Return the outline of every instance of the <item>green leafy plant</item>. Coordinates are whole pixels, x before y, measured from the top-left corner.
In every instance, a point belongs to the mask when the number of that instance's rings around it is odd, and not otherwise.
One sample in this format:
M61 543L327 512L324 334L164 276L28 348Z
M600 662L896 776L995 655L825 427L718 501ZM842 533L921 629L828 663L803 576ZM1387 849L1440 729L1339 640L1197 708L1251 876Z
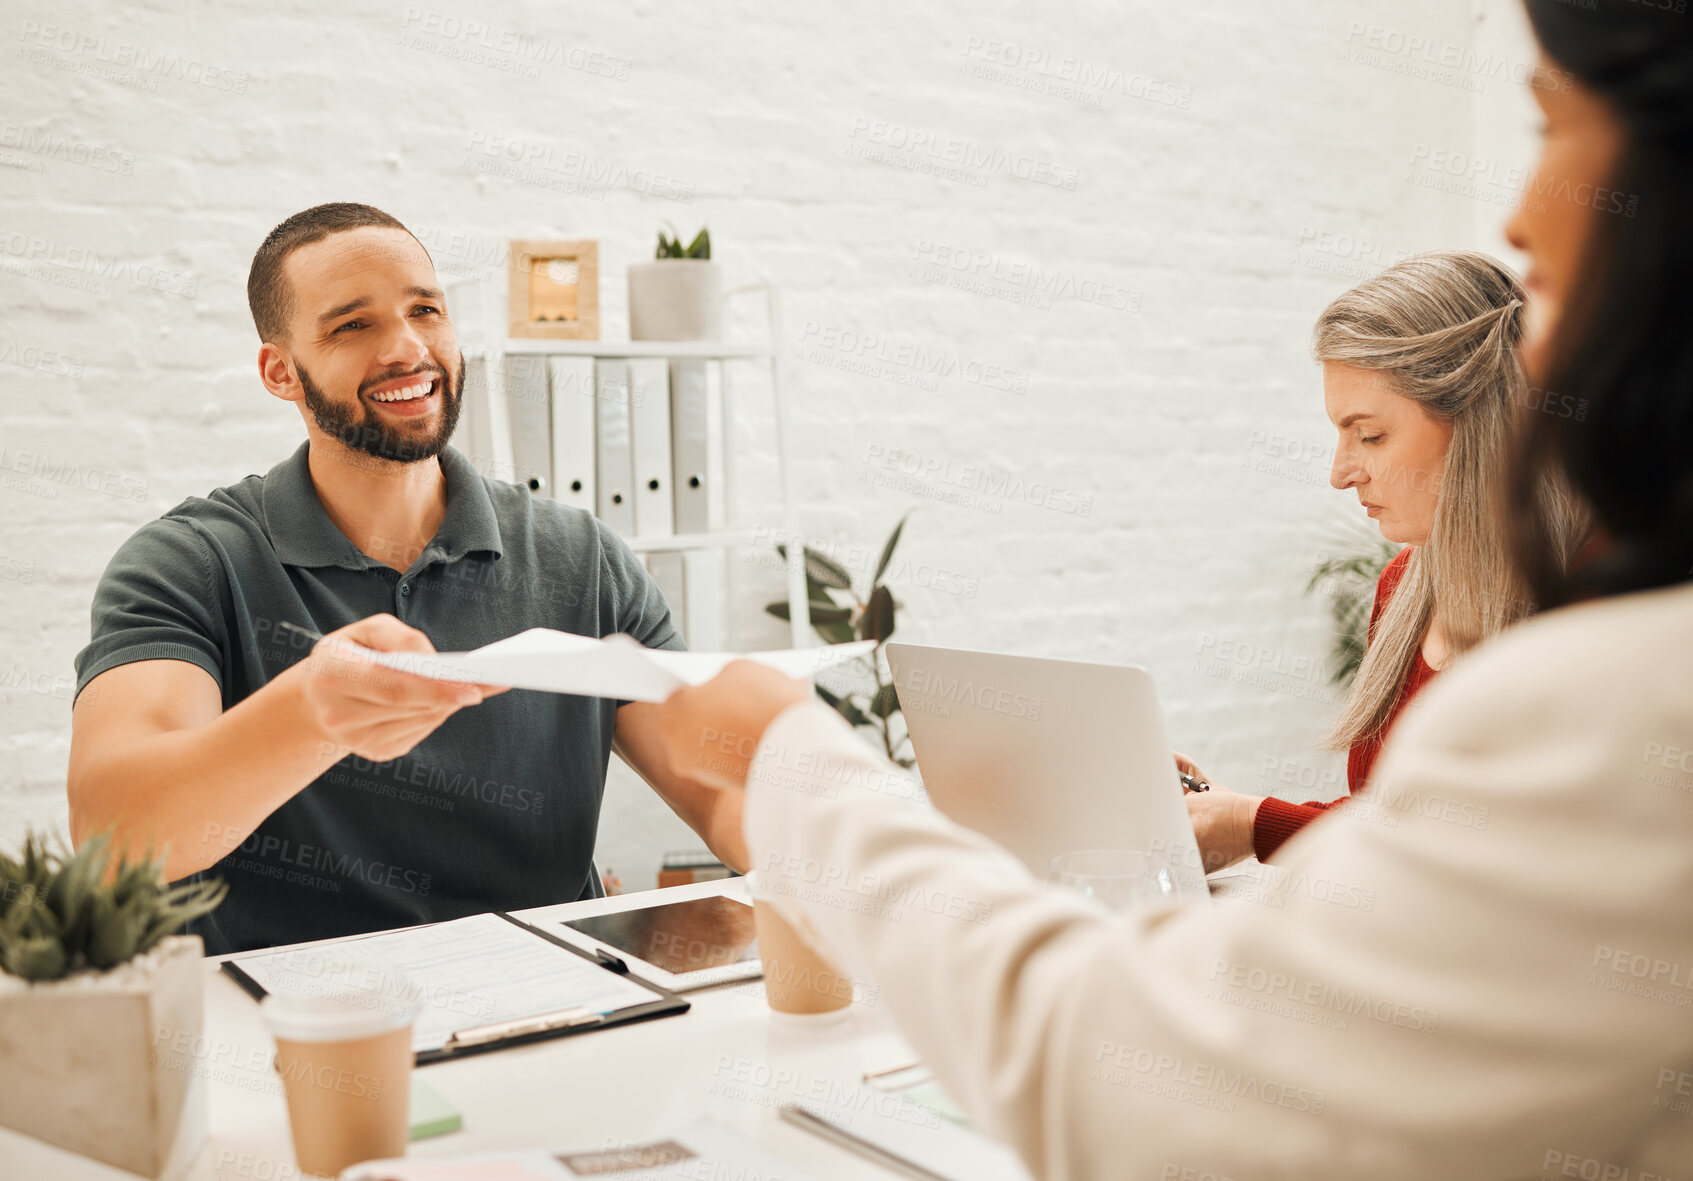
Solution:
M51 850L43 838L27 834L20 860L0 854L0 969L31 981L55 980L81 969L109 970L147 951L171 933L220 904L228 890L223 881L205 881L168 886L163 877L163 858L131 860L126 853L112 867L110 834L97 835L75 852Z
M711 256L711 247L708 229L702 227L691 243L684 247L673 225L667 222L671 232L668 238L662 228L658 234L658 243L655 259L692 259L709 260Z
M1305 587L1307 594L1320 592L1329 596L1329 609L1334 628L1333 644L1330 656L1332 684L1349 687L1356 674L1366 650L1370 617L1377 582L1384 568L1399 553L1400 547L1382 539L1372 531L1366 534L1359 530L1359 536L1343 538L1341 554L1324 560L1315 567Z
M854 590L851 575L839 563L808 546L802 548L811 626L826 643L837 644L863 640L875 641L875 649L854 663L868 682L864 688L837 694L820 684L815 691L852 726L873 729L888 758L904 768L914 765L915 758L903 752L910 738L902 733L896 742L893 720L901 711L891 672L886 670L885 645L895 629L898 604L883 580L908 518L902 518L885 542L868 589L862 597ZM784 600L768 604L765 611L785 621L791 619L790 604ZM779 544L776 551L786 560L788 547Z

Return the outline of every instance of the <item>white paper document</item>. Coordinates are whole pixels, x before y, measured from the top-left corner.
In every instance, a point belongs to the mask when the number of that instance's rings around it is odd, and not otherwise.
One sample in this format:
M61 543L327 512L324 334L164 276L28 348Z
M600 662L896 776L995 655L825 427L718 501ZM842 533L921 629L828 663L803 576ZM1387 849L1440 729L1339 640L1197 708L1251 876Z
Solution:
M779 1117L892 1170L931 1181L1030 1181L1030 1176L1012 1149L956 1124L938 1112L907 1097L861 1086L832 1089L828 1095L783 1106Z
M687 652L646 648L628 635L614 635L603 640L537 627L469 652L435 653L365 651L374 663L425 677L634 701L660 702L682 687L706 683L734 659L747 659L776 669L790 676L808 678L845 661L869 654L875 646L873 641L751 653Z
M806 1181L812 1175L726 1125L707 1116L668 1136L641 1142L606 1140L574 1151L512 1150L446 1156L433 1159L404 1158L365 1162L350 1167L341 1174L341 1181L572 1181L590 1177L614 1181Z
M344 975L351 965L373 962L398 968L406 977L409 995L423 1004L413 1028L413 1052L440 1050L455 1031L580 1007L603 1015L660 999L652 991L493 914L482 914L411 930L393 931L306 948L238 958L236 964L268 992L315 995Z

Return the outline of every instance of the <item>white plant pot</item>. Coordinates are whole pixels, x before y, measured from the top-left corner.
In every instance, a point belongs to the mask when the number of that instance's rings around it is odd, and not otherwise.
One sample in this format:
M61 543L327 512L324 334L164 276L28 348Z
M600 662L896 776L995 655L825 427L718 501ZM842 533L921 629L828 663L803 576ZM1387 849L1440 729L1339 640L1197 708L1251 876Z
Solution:
M628 274L630 337L638 341L716 341L722 339L722 279L719 264L705 259L664 259L631 265Z
M0 1124L64 1149L153 1178L174 1174L193 1161L206 1135L205 1088L196 1084L196 1044L202 1048L204 974L199 936L172 936L141 957L108 972L81 972L59 981L33 983L0 973Z

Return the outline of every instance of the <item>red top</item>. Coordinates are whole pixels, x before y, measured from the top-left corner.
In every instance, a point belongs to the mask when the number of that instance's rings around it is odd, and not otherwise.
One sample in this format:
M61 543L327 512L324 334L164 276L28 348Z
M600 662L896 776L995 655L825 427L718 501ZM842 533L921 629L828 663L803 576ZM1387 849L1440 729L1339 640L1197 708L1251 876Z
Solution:
M1253 848L1260 861L1266 861L1294 834L1328 809L1344 802L1350 796L1328 803L1293 804L1273 797L1265 798L1258 809L1253 828ZM1424 660L1419 647L1398 698L1382 729L1373 736L1355 743L1350 749L1348 759L1348 792L1355 795L1363 788L1383 743L1406 705L1437 674ZM1367 634L1367 642L1372 641L1376 624L1409 562L1412 547L1406 547L1387 564L1379 578Z

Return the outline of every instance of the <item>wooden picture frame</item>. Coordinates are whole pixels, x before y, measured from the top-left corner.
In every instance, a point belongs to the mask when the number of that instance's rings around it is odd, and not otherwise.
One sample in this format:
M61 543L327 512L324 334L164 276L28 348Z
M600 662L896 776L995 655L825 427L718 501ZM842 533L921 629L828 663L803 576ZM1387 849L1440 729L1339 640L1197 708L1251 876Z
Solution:
M597 242L592 240L511 240L509 243L508 334L513 339L595 340L599 339Z

